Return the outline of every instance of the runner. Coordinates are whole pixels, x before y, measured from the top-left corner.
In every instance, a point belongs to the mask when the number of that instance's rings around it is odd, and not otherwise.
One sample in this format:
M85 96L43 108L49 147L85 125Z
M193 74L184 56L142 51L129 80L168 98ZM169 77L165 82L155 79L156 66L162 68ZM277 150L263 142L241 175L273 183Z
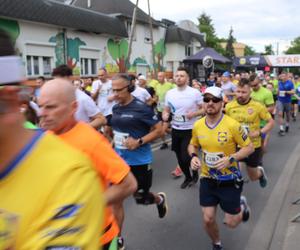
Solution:
M67 81L63 79L56 79L46 83L41 89L39 103L41 110L41 120L40 124L43 129L50 130L61 137L66 142L83 152L91 159L99 177L101 185L103 185L105 190L106 212L105 217L104 232L101 236L101 245L103 245L103 249L107 249L115 243L115 247L110 249L116 249L116 238L119 232L118 226L112 213L111 205L122 201L136 190L136 182L127 165L114 151L108 141L99 133L94 129L85 123L76 121L74 114L76 111L77 104L75 98L75 88Z
M194 125L191 140L188 149L191 159L191 165L193 169L201 169L200 190L200 204L202 208L204 226L207 233L212 240L213 250L219 250L223 249L216 220L217 205L219 205L225 214L224 223L228 228L234 228L242 221L246 222L249 218L250 212L245 196L241 196L243 185L243 180L237 162L252 153L253 149L251 141L238 122L226 115L222 113L223 104L222 97L222 90L217 87L210 87L206 89L204 96L204 108L206 116L197 121ZM198 153L201 149L202 161L198 157ZM239 145L240 150L236 150Z
M274 125L274 121L265 106L251 99L251 89L250 84L248 79L242 78L240 82L237 86L236 93L236 100L233 101L227 104L225 108L226 114L240 123L245 131L247 133L251 140L255 149L253 153L243 160L247 166L247 172L249 177L251 181L259 180L260 186L264 188L267 186L267 178L263 167L258 165L262 164L261 163L262 152L261 143L261 135L268 133L272 129ZM260 124L261 120L268 121L264 127L260 128Z
M201 107L202 101L202 96L199 91L189 86L189 77L187 69L180 67L176 71L175 79L177 87L168 91L165 97L165 105L163 113L164 131L166 131L170 117L171 117L172 131L172 149L175 153L180 167L185 176L185 179L180 188L184 189L198 182L198 171L194 170L191 176L190 165L190 158L187 151L187 147L191 138L193 124L202 113Z
M19 109L19 93L21 83L24 79L22 65L22 59L16 56L9 35L0 29L0 198L0 222L1 228L0 249L79 249L96 250L98 243L97 237L102 223L103 196L95 174L91 169L91 163L83 154L64 143L55 136L39 130L30 130L23 127L24 118Z
M119 74L113 78L112 84L114 96L117 103L113 108L113 112L111 122L111 126L113 130L115 150L130 166L132 172L136 178L138 183L138 189L134 196L137 204L147 205L156 204L158 211L159 218L164 218L167 213L167 207L166 194L162 192L155 194L149 191L152 185L152 170L151 166L152 160L152 155L150 142L160 137L162 132L162 126L151 108L130 94L134 91L135 86L131 81L130 77L126 74ZM115 207L115 212L121 232L124 219L124 211L122 203L119 203L119 205ZM119 249L125 249L124 244L124 240L120 235L119 242Z
M290 113L291 109L291 96L295 94L293 82L288 79L288 76L286 72L282 72L280 76L280 80L278 84L278 97L277 106L278 118L278 122L280 126L279 134L280 136L284 136L289 130ZM284 120L283 115L285 115L285 119L286 121L284 126Z
M230 81L231 74L227 71L222 74L222 83L221 87L224 92L225 97L226 95L226 100L229 102L233 100L235 95L236 85Z

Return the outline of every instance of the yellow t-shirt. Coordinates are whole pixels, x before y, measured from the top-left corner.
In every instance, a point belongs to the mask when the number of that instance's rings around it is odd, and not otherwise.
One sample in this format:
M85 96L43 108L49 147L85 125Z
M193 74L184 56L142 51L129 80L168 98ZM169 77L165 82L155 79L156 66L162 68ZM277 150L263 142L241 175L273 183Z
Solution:
M251 99L247 104L242 105L237 102L237 100L235 100L227 104L225 108L226 114L228 115L240 123L247 133L254 131L260 130L260 124L261 120L263 120L267 121L271 119L271 116L266 107L260 103ZM262 147L261 146L261 138L260 136L255 138L250 138L253 143L254 148Z
M88 158L55 136L50 134L38 131L34 138L24 148L11 164L0 175L0 249L36 250L47 249L76 249L99 250L99 231L102 226L103 207L102 192L95 172Z
M240 124L233 119L226 115L222 115L220 120L215 127L211 128L206 124L206 118L204 117L197 121L194 125L192 132L192 138L190 144L202 149L201 150L202 165L201 170L201 176L215 179L225 181L234 179L238 176L240 176L240 171L237 162L232 163L231 166L220 170L215 169L214 166L215 162L219 160L220 158L234 154L236 151L237 146L244 147L250 144L251 142L249 138L242 128Z

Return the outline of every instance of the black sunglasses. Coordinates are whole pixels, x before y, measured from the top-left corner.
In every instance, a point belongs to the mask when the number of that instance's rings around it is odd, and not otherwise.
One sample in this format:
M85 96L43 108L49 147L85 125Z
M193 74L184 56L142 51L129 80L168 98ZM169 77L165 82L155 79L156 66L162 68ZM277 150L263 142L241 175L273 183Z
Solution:
M118 93L125 89L126 87L127 89L129 85L127 85L123 87L118 89L112 89L113 94L114 93Z
M203 100L205 103L209 103L211 100L213 103L217 103L222 101L222 99L215 97L204 97Z

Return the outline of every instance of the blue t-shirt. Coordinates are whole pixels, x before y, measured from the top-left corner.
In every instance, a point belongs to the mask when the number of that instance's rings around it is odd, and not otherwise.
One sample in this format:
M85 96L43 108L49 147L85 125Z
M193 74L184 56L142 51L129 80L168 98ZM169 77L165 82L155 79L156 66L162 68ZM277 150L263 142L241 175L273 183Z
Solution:
M159 122L157 117L152 109L148 105L141 101L136 98L134 98L132 102L125 106L122 106L118 104L115 105L112 110L112 117L110 123L114 133L114 139L115 149L118 154L131 166L148 164L152 162L152 154L151 147L149 143L143 145L134 150L129 150L123 145L123 141L129 136L137 139L142 137L149 133L151 129L151 127Z
M291 101L291 96L293 95L287 94L283 91L290 91L294 89L294 84L289 80L285 81L284 83L280 81L278 85L278 100L283 103L290 103Z

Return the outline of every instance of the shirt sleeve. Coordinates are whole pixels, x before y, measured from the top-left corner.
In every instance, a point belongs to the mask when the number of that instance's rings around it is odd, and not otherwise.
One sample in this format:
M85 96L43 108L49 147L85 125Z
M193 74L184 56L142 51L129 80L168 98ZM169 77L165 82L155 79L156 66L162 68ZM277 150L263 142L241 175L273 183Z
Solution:
M274 104L274 100L272 92L268 90L265 101L265 105L269 106L267 105L273 105Z
M110 144L107 140L103 135L99 134L101 138L101 142L98 143L93 151L91 156L94 163L94 165L98 173L100 173L103 178L111 183L116 184L120 183L127 175L130 171L129 167L121 157L115 152ZM105 157L102 156L105 155Z
M199 144L199 142L197 138L197 128L196 124L195 124L192 130L192 136L190 142L190 144L196 147L197 147L201 146Z
M261 105L260 104L261 108L260 106L260 110L259 114L260 118L261 119L265 121L269 121L272 117L271 114L270 114L265 106Z
M249 137L246 133L244 129L241 127L240 123L236 122L235 121L232 127L232 131L233 137L235 141L239 147L244 147L248 146L251 142L250 138Z
M197 105L201 105L203 102L203 97L199 91L197 91L196 96L196 101Z
M53 184L53 190L47 190L51 193L48 198L48 203L44 205L44 210L37 214L38 218L33 222L38 229L37 235L26 245L26 249L43 249L52 250L63 249L67 250L80 249L98 249L99 241L99 235L101 231L103 219L103 210L104 206L102 192L100 185L95 172L92 167L90 161L86 160L86 165L80 163L72 168L62 176L57 182Z
M100 85L98 81L94 81L92 84L91 94L95 94L98 89Z
M87 113L89 118L93 117L99 113L100 113L100 112L97 106L90 96L89 96L85 94L86 95L83 103L84 104L84 108L86 112Z
M145 104L146 106L143 111L142 115L141 116L141 120L147 125L151 127L158 123L159 122L158 118L154 112L151 107L149 107Z

